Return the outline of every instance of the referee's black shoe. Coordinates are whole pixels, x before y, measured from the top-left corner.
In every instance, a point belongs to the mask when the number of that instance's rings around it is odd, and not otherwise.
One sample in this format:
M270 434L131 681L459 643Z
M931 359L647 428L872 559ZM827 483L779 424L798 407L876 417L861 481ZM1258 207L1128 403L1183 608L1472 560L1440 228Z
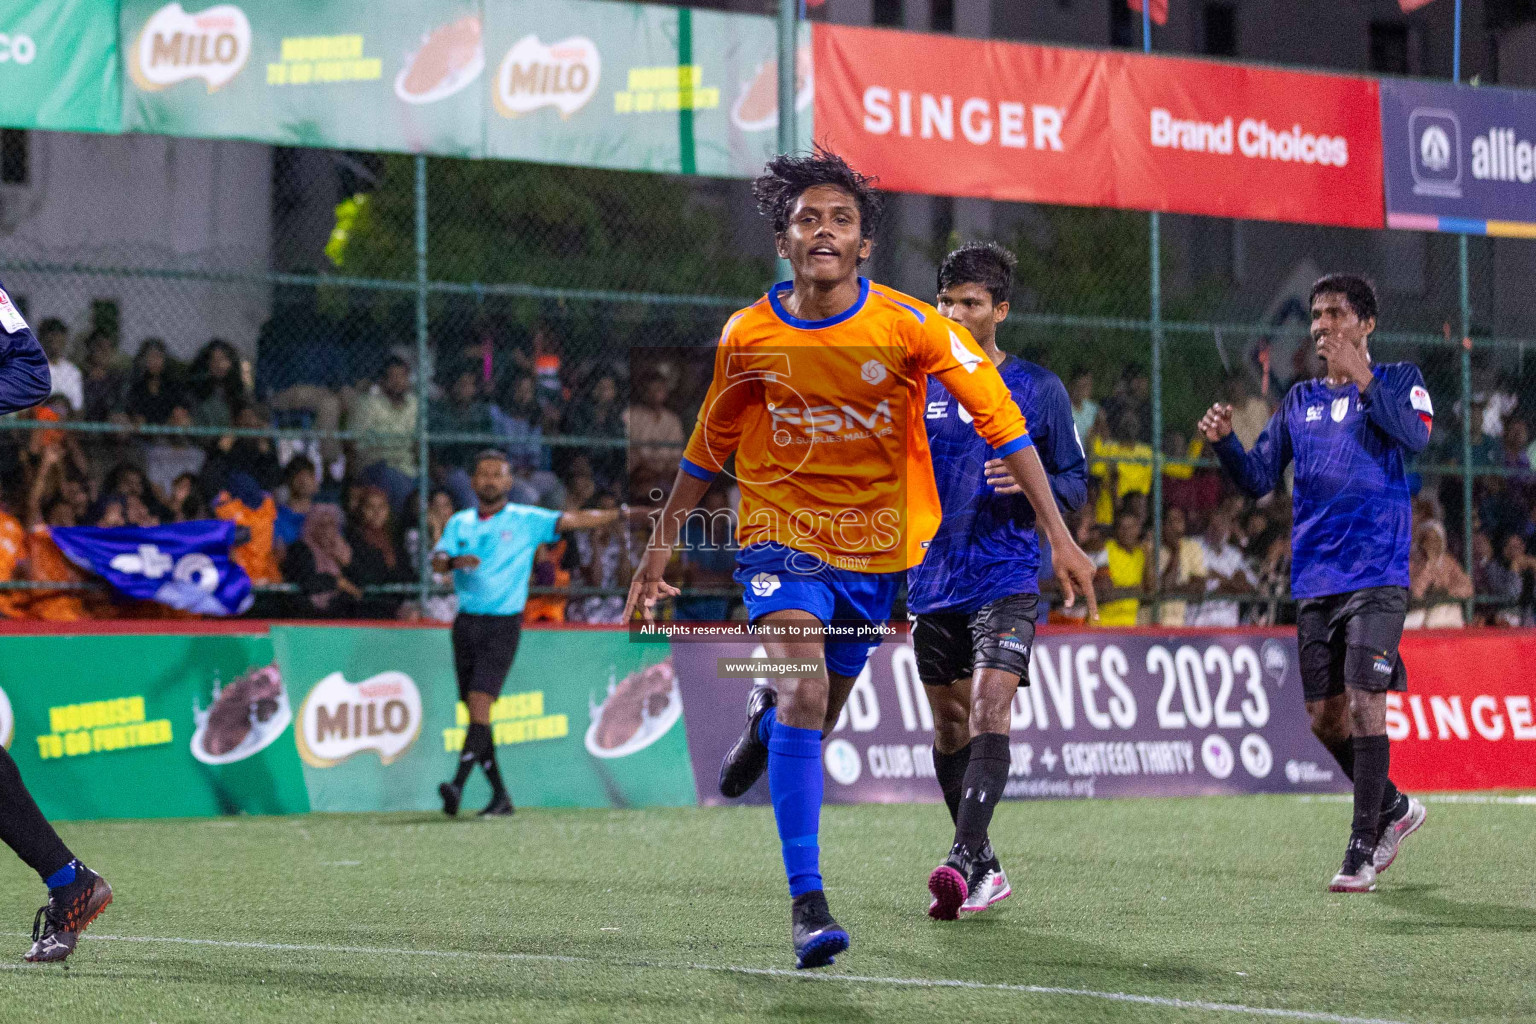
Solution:
M719 777L719 789L726 798L736 798L746 793L761 776L767 766L768 748L759 736L759 726L766 712L777 705L777 692L768 686L757 686L751 692L748 697L746 722L743 732L722 761Z
M483 818L510 816L515 813L514 805L508 793L504 789L494 794L492 800L476 817Z
M451 817L456 815L460 806L462 795L462 787L450 782L439 784L438 791L443 803L444 813Z

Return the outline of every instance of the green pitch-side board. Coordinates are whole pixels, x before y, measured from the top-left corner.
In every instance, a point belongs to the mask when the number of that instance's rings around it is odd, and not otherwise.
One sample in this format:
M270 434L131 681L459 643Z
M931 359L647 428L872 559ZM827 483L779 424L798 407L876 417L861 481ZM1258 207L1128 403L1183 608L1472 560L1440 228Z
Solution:
M0 733L45 815L58 819L206 816L236 813L291 813L307 811L309 803L291 728L283 729L280 715L269 719L272 730L249 745L249 756L219 764L219 758L194 756L194 744L200 740L198 713L214 703L214 689L272 661L272 643L266 635L170 635L0 636Z
M276 659L294 696L295 734L310 802L315 811L435 810L441 806L436 787L453 774L467 719L459 705L448 630L278 626L271 630ZM695 804L696 799L679 705L667 704L631 742L607 751L589 735L600 705L621 705L644 669L667 658L666 648L629 644L623 632L528 631L491 721L500 765L515 801L520 805L611 807ZM465 794L465 807L476 811L491 795L478 771ZM607 700L610 682L621 692L617 700Z
M181 136L248 139L279 144L485 157L635 170L738 177L756 173L776 148L776 40L773 22L763 17L599 0L269 0L189 6L158 0L123 0L120 9L124 125L128 130ZM801 33L802 81L796 107L806 145L811 139L810 29Z
M118 132L122 129L117 7L111 0L0 0L0 126L75 131Z
M437 785L452 774L468 717L457 699L448 630L276 625L267 634L0 636L0 743L8 747L45 814L54 819L121 818L438 809ZM613 807L695 804L696 799L678 693L665 645L631 645L623 632L528 631L501 700L492 708L493 735L504 777L519 805ZM476 811L490 796L478 772L465 795L465 807Z

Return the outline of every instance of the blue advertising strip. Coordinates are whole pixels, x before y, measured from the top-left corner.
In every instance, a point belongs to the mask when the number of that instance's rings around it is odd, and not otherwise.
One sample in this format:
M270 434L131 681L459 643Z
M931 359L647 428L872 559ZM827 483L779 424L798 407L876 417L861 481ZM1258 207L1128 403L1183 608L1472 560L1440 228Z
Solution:
M1536 238L1536 92L1385 80L1380 87L1387 225L1394 228Z

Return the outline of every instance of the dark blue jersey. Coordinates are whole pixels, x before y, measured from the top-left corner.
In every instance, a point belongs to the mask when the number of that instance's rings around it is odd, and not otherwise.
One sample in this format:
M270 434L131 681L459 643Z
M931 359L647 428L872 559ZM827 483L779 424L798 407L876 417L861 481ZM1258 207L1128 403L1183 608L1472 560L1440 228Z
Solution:
M1039 551L1033 508L1024 494L997 496L985 480L984 463L994 457L993 448L977 434L969 415L938 380L930 378L926 397L925 420L943 519L920 564L908 570L908 607L915 613L974 611L992 600L1014 594L1038 593ZM997 368L1026 421L1058 502L1069 511L1079 508L1086 499L1086 463L1074 424L1069 397L1060 379L1047 369L1011 355Z
M49 397L52 385L47 356L0 282L0 416L35 406Z
M1292 595L1299 599L1333 595L1379 586L1408 586L1412 517L1405 461L1428 446L1433 410L1420 370L1409 362L1373 366L1373 381L1362 394L1354 383L1332 388L1321 379L1295 383L1250 452L1244 452L1241 442L1229 435L1214 447L1220 461L1244 491L1257 498L1275 489L1288 462L1294 461Z

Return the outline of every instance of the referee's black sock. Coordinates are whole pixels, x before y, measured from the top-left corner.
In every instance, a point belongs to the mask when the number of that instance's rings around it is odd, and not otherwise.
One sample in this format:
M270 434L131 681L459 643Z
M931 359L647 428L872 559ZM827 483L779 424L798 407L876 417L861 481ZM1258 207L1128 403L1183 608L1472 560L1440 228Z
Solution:
M953 822L958 823L961 794L965 774L971 758L972 744L969 742L954 753L944 754L934 747L934 762L936 775Z
M22 780L15 762L4 748L0 746L0 838L30 867L46 882L52 875L73 863L74 857L41 812Z
M487 741L479 762L493 790L493 796L499 796L506 792L500 772L488 727L487 728Z
M965 773L956 824L955 842L966 844L974 854L980 854L987 843L988 830L995 806L1002 797L1010 764L1009 735L1002 733L984 733L972 739L970 761Z
M1384 788L1388 777L1390 752L1388 737L1383 735L1357 736L1353 741L1355 754L1354 811L1352 826L1352 840L1359 839L1374 847L1378 837L1378 825L1381 814Z
M1327 745L1330 752L1335 758L1346 777L1353 782L1356 756L1353 738L1347 738L1336 743ZM1401 796L1400 792L1389 778L1385 782L1381 806L1381 813L1386 813L1396 808Z
M468 727L466 734L453 784L461 788L466 782L474 767L491 748L491 734L488 724L471 723Z

